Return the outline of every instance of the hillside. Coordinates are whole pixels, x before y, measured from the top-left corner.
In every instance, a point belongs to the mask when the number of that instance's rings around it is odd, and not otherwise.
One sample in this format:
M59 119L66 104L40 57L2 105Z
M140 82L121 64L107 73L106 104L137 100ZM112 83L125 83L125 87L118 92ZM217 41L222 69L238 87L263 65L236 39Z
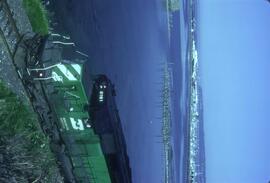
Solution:
M0 182L4 183L21 182L19 183L34 182L50 183L53 182L61 182L61 178L59 175L53 154L50 152L48 140L42 133L35 115L29 111L29 107L19 100L17 96L4 86L5 85L0 81L0 154Z

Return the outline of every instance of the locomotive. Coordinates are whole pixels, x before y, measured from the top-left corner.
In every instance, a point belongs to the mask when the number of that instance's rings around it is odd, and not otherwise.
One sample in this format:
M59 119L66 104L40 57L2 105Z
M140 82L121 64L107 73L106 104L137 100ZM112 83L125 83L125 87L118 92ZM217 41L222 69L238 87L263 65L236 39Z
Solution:
M55 155L65 182L70 183L131 183L131 169L129 165L129 161L126 144L115 100L116 93L112 82L104 75L90 75L85 65L87 55L75 50L74 44L65 44L58 40L56 42L53 35L46 37L37 37L24 42L18 49L24 49L25 55L24 63L16 64L17 72L21 79L34 110L38 115L41 126L45 134L50 137L50 146Z

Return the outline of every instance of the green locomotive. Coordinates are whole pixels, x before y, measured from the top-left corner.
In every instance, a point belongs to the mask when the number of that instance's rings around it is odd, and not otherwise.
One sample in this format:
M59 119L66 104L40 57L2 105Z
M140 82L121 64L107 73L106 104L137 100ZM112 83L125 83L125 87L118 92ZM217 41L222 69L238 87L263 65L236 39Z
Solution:
M60 132L68 153L71 158L74 174L77 182L86 182L109 183L111 182L105 158L102 151L99 136L95 134L91 124L90 117L86 108L89 104L82 82L83 74L82 76L83 64L59 64L52 69L52 76L53 82L49 82L47 87L53 86L54 92L50 96L51 102L57 116L59 124L58 125Z
M127 154L126 145L116 104L114 100L115 92L113 85L107 77L103 75L98 75L94 77L88 74L85 76L87 68L84 67L85 60L74 57L74 47L64 47L50 37L48 38L42 38L36 42L39 44L31 50L27 49L29 53L26 57L25 69L19 69L22 79L32 103L34 109L39 115L41 126L43 130L51 139L51 149L55 153L65 182L70 183L131 183L131 171ZM30 56L34 53L35 57Z

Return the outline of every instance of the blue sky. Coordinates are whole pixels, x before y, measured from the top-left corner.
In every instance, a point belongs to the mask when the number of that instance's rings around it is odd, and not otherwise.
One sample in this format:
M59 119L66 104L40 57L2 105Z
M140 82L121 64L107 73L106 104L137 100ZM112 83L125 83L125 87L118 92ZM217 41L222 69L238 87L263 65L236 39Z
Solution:
M264 183L270 181L270 122L269 118L270 110L269 103L270 105L270 4L263 0L202 0L199 4L199 41L199 58L201 62L201 78L204 95L204 109L206 152L207 183Z

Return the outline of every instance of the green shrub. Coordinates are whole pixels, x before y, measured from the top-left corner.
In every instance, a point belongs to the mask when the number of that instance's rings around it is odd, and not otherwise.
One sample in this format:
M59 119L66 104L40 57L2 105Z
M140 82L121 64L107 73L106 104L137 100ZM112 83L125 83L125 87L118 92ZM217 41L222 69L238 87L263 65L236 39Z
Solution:
M25 9L31 24L33 31L39 34L44 35L48 34L49 30L49 25L47 15L47 13L40 0L23 0L23 5Z
M54 156L50 150L49 145L49 140L41 131L37 117L34 112L31 112L29 106L25 106L23 102L20 101L16 95L6 88L4 84L0 80L0 175L0 182L6 183L13 182L14 178L18 182L26 183L30 181L31 182L49 183L54 182L62 182L61 176L59 178L59 173Z

